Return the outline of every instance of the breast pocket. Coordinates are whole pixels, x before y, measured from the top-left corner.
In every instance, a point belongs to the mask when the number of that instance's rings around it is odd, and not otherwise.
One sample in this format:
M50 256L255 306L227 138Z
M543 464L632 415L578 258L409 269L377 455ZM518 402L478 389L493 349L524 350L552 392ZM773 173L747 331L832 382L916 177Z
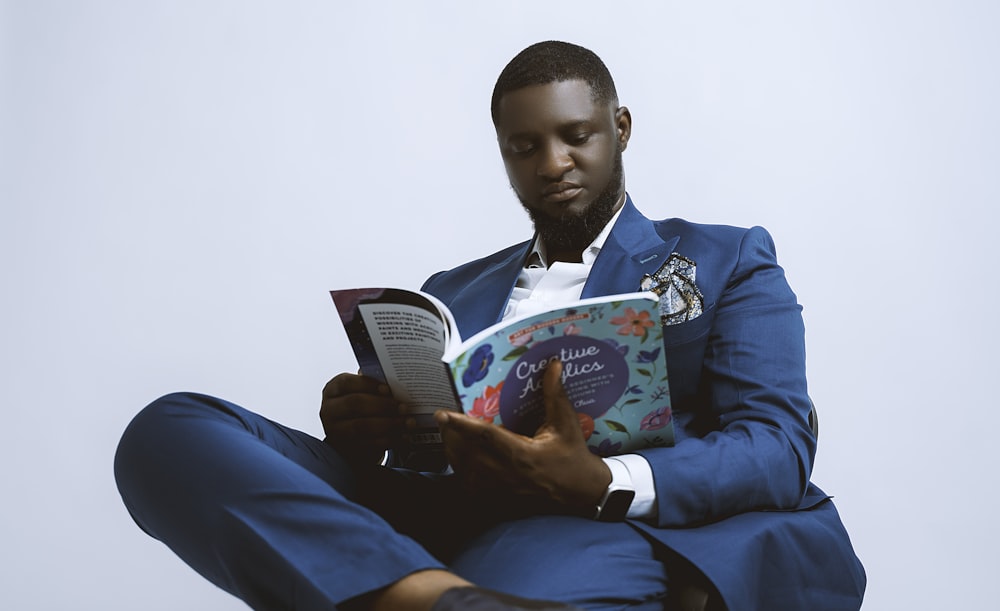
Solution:
M714 319L715 303L704 309L702 314L692 320L677 324L663 326L663 340L666 349L682 345L705 337L708 333Z

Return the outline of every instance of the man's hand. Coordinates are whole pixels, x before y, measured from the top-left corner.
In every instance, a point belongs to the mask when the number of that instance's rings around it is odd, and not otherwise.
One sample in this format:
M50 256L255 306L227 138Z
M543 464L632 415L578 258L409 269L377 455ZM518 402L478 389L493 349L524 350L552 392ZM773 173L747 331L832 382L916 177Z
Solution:
M406 422L405 407L393 398L387 385L367 376L343 373L330 380L323 389L320 417L326 434L325 441L335 447L350 461L362 464L375 464L387 449L398 446L404 435Z
M522 436L501 427L454 412L440 410L435 415L442 434L449 463L466 486L475 493L496 497L498 502L522 503L542 511L554 511L590 516L611 481L611 474L604 462L587 448L578 418L567 398L561 382L562 364L556 360L546 368L543 383L545 420L533 437Z

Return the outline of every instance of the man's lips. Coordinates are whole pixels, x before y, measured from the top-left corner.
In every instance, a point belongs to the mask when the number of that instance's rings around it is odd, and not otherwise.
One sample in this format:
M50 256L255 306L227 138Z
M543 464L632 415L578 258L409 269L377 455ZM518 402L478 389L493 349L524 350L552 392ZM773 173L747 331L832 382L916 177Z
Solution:
M561 182L547 186L542 192L542 198L545 203L561 203L566 202L576 197L583 189L578 184L567 182Z

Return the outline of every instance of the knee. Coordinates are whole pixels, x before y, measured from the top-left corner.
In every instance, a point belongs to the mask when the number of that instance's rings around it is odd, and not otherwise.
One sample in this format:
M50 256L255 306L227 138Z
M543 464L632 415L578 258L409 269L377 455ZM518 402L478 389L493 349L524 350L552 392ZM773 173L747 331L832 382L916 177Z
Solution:
M183 429L177 426L178 421L212 411L211 398L193 393L178 392L165 395L155 400L140 411L126 427L118 444L114 459L114 473L119 489L123 496L144 482L151 468L177 451L181 451L185 443Z
M173 418L198 409L198 394L177 392L165 395L155 400L138 412L124 430L116 455L116 467L120 460L126 458L134 452L141 452L149 447L150 443L162 440L163 431L170 429L169 423Z
M200 471L199 457L214 451L220 428L243 427L240 408L216 398L195 393L178 392L165 395L155 400L140 411L125 428L117 447L114 458L114 476L119 493L130 514L147 532L151 532L147 526L152 516L171 503L171 496L183 493L185 483Z
M114 456L114 475L116 484L123 501L130 514L143 529L148 531L139 517L139 507L146 505L143 501L156 486L151 485L151 480L155 477L152 472L157 460L156 456L163 456L164 432L170 429L168 424L178 405L188 400L190 395L184 393L173 393L162 397L152 402L135 415L123 432Z

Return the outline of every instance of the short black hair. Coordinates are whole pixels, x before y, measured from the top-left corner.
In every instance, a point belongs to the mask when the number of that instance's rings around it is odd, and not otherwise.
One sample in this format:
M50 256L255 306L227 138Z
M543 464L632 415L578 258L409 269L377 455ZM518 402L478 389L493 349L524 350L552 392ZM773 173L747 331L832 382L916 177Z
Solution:
M575 80L582 80L588 83L595 101L600 102L618 104L618 97L612 76L603 61L593 52L585 48L574 44L558 41L546 41L533 44L520 52L508 63L499 76L494 88L491 103L491 116L496 126L499 101L505 94L528 86Z

